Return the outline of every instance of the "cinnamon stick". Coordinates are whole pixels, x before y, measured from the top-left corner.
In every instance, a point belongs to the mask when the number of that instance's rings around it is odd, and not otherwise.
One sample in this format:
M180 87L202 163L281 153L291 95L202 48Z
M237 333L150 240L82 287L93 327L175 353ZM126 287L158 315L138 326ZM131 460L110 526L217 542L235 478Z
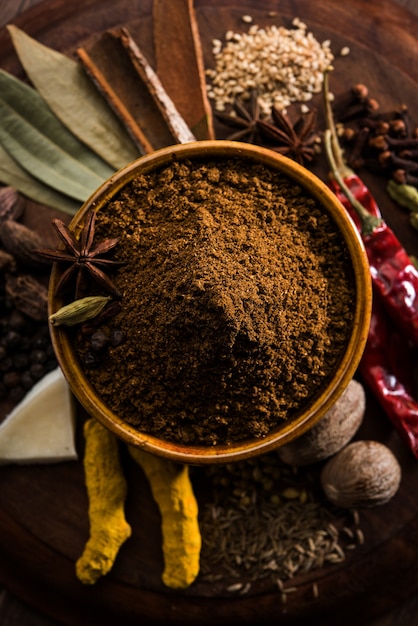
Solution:
M178 110L199 140L215 138L211 105L207 96L203 54L199 30L194 8L193 0L153 0L153 22L156 69L158 75L168 94L174 102Z
M103 32L98 40L88 47L81 47L76 52L87 74L125 126L141 153L149 153L158 148L178 143L194 141L195 137L177 110L148 61L126 28Z

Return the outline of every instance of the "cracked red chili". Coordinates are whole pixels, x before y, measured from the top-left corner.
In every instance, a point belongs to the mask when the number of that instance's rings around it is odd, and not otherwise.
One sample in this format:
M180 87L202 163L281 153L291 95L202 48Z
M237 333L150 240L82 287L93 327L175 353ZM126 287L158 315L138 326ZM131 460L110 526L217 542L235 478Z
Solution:
M382 305L379 295L374 293L371 321L367 343L359 367L359 371L364 381L372 391L400 436L410 449L416 458L418 458L418 401L413 397L411 380L412 364L410 345L406 337L393 326Z
M356 223L362 235L369 261L373 285L373 299L371 321L366 345L359 366L359 371L364 381L377 399L391 422L417 459L418 457L418 402L413 396L411 374L413 370L410 337L416 341L418 335L417 317L405 317L405 308L409 286L408 274L406 270L412 263L399 242L381 218L378 206L368 191L365 193L360 179L354 175L348 180L353 193L356 188L362 195L363 200L371 198L369 219L364 221L374 226L369 237L362 232L364 222L353 209L353 200L345 195L343 204ZM412 282L411 302L407 310L412 311L417 302L417 291ZM332 188L342 194L341 187L333 180ZM389 273L388 287L386 290L384 278ZM391 324L393 317L399 324Z
M415 345L418 345L418 272L408 254L395 234L382 218L377 204L370 193L362 182L341 160L341 155L336 157L341 161L337 164L335 156L335 142L331 145L332 138L331 133L328 129L325 134L326 153L333 177L332 188L346 197L343 204L355 222L361 235L368 258L372 282L376 290L380 295L386 309L393 320Z
M382 218L381 213L377 203L370 191L358 175L345 166L344 169L344 182L356 198L367 210L370 214L377 218ZM335 180L330 180L328 184L331 189L349 213L359 231L361 228L361 222L346 196L341 190L341 188Z
M383 220L378 205L366 185L345 163L337 137L328 95L328 77L325 73L324 83L328 128L325 134L325 147L333 178L329 184L354 221L362 237L369 262L373 288L372 314L367 343L359 365L359 370L366 384L374 394L392 423L414 454L418 459L418 402L413 395L412 373L413 369L410 339L417 346L418 340L418 273L412 261L396 236Z

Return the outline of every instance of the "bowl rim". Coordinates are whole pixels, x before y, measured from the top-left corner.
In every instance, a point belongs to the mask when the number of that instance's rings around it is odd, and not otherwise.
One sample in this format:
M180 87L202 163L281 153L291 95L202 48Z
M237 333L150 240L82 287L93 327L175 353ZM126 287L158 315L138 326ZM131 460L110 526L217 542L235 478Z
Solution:
M261 146L226 140L208 140L168 146L140 157L115 173L98 188L83 204L70 222L69 228L76 233L84 217L91 209L99 210L140 172L145 173L176 160L199 158L203 159L220 157L247 158L279 171L293 180L319 201L330 215L343 235L352 263L356 291L354 316L351 333L345 350L333 376L313 399L307 408L260 439L243 440L230 445L202 446L187 446L160 439L140 431L112 412L98 396L79 365L64 327L50 324L50 336L58 363L74 395L90 416L94 417L124 442L145 451L177 462L196 465L221 462L226 463L264 454L300 436L320 420L341 395L354 375L366 344L371 314L372 291L368 260L359 232L343 206L326 184L318 177L303 166L288 158ZM63 304L54 294L58 273L58 267L55 263L52 268L48 293L49 316Z

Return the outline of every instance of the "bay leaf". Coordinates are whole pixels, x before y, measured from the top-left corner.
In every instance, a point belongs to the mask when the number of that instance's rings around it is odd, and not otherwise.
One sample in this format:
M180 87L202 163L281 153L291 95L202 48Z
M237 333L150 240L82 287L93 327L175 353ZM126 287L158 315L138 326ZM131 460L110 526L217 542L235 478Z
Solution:
M104 179L108 178L114 173L114 169L110 166L71 133L56 117L36 90L0 68L0 93L3 100L21 116L27 120L49 139L58 145L71 156Z
M48 186L35 179L16 163L3 147L0 144L0 180L3 184L12 186L25 196L30 199L40 204L60 211L70 215L74 215L82 204L71 198L52 189Z
M26 120L17 114L5 101L0 98L0 143L19 164L34 177L57 190L83 202L99 187L103 179L68 155L41 133Z
M118 169L140 156L129 135L103 98L91 83L80 64L67 56L37 41L13 24L7 27L19 59L33 85L54 113L70 131L112 166Z

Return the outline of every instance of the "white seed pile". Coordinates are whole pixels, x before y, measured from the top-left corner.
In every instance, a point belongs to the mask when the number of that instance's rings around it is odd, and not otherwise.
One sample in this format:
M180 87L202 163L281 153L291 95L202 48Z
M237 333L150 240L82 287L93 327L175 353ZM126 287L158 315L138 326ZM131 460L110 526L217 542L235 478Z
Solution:
M240 34L229 30L225 35L225 43L222 48L222 41L218 39L213 40L213 52L216 68L205 70L210 82L207 87L209 98L213 100L216 111L221 111L234 102L237 96L247 99L254 88L258 90L260 106L264 114L268 115L273 105L284 111L292 102L308 102L314 94L321 91L324 71L331 65L334 58L329 40L319 43L312 33L307 31L307 26L299 18L295 18L290 29L272 25L262 29L257 25L251 25L247 33Z

